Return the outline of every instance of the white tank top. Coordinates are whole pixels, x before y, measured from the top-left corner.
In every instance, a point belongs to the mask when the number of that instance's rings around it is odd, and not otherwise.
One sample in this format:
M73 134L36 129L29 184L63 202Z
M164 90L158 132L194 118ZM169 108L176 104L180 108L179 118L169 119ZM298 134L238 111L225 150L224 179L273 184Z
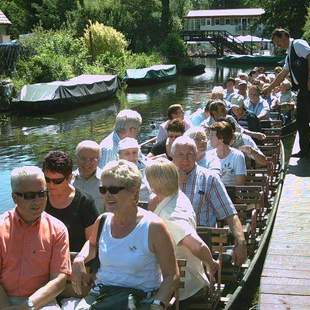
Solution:
M133 231L123 238L114 238L111 233L111 221L113 214L109 212L103 227L99 241L99 251L100 267L96 276L96 284L110 285L115 286L128 287L140 289L146 292L159 288L162 279L160 269L156 257L149 249L148 238L149 224L157 216L150 212L139 209L144 215Z

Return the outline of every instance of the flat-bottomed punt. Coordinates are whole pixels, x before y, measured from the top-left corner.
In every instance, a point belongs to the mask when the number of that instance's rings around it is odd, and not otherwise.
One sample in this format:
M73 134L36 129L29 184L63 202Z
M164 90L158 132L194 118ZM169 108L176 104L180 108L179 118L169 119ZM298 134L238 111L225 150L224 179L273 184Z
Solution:
M79 107L83 105L99 101L110 97L114 95L118 89L120 84L117 75L81 75L66 81L56 81L48 83L42 83L27 85L23 87L17 99L12 100L12 108L18 112L25 113L45 113L50 114L54 113Z
M138 69L127 69L125 75L124 80L129 86L133 85L137 86L142 85L152 84L160 82L164 82L172 79L176 77L177 70L176 69L176 65L171 65L155 65L150 67Z

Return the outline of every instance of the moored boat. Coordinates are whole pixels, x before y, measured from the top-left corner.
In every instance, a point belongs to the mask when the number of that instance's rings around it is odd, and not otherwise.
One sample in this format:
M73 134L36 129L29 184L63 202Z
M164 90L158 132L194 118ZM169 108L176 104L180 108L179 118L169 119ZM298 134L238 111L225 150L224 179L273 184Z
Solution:
M42 83L27 85L23 87L17 99L13 99L12 103L12 107L15 111L25 113L46 113L50 114L65 110L71 109L107 98L113 96L116 92L120 85L118 77L115 75L81 75L66 81L56 81L48 83Z
M256 65L260 64L271 65L276 65L280 62L284 61L285 56L262 55L261 55L229 55L219 58L217 58L217 62L221 64L251 64Z
M182 74L187 75L199 75L205 73L205 65L203 64L192 64L188 65L182 66L180 70Z
M167 81L172 79L176 77L177 70L176 69L176 65L171 65L155 65L150 67L138 69L127 69L125 74L124 81L129 85L143 85L150 84Z

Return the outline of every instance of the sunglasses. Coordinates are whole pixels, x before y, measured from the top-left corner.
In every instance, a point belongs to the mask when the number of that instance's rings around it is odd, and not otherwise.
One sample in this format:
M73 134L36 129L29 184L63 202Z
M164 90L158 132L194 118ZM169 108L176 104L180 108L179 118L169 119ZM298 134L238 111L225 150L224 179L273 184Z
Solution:
M36 198L36 197L41 198L47 197L46 196L48 192L47 190L42 190L44 191L34 192L25 192L23 193L19 192L15 192L16 195L21 197L25 200L32 200Z
M48 183L52 182L53 184L58 185L62 183L66 178L67 177L59 178L52 179L50 178L45 176L45 179L47 183Z
M111 194L118 194L121 190L125 189L125 187L111 186L109 187L105 186L101 186L100 185L99 190L101 194L106 194L107 192L107 191Z

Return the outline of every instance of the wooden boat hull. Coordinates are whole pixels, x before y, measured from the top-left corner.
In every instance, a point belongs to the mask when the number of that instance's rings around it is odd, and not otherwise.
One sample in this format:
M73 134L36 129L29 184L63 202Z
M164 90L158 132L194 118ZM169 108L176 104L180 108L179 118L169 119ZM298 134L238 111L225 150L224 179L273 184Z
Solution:
M118 77L114 75L83 75L67 81L58 81L54 82L29 85L24 86L18 98L12 101L11 108L18 113L35 114L50 114L79 107L88 104L100 101L110 97L114 95L118 89L120 84Z
M283 185L283 181L285 176L285 160L283 143L280 141L281 147L280 159L281 158L279 169L279 180L275 196L273 197L272 208L268 216L265 227L259 241L259 245L253 257L248 265L248 267L244 269L243 275L236 288L233 293L232 293L223 307L225 310L232 309L242 309L239 303L245 295L250 282L258 268L259 268L260 262L263 259L267 249L275 219L281 195Z

